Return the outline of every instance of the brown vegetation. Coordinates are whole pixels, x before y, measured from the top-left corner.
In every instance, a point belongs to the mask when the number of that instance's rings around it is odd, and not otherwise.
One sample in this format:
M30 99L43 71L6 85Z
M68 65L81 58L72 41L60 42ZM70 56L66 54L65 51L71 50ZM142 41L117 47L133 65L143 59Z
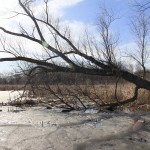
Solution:
M49 74L45 77L41 76L40 74L29 81L31 84L24 86L25 82L21 85L22 84L0 84L0 91L9 90L24 90L29 91L27 96L24 101L19 99L17 100L11 101L10 105L19 106L42 106L51 107L56 106L74 109L86 109L91 107L95 107L99 109L103 106L117 101L119 103L121 100L126 99L133 97L135 85L120 79L117 83L117 79L114 77L107 77L93 76L81 74L71 74L73 75L62 73L56 73L52 74ZM138 97L136 102L131 103L124 106L116 107L120 110L127 108L133 111L137 110L144 111L150 111L150 91L148 90L140 89ZM40 98L41 100L34 101L34 104L29 102L34 98ZM46 84L41 84L45 82L46 78ZM23 78L26 79L25 75Z
M51 85L49 88L51 89L47 89L43 86L33 92L36 92L33 94L31 89L28 96L32 98L33 97L42 97L42 99L41 103L45 103L50 105L51 107L56 106L62 104L64 108L65 107L69 107L64 104L66 103L70 105L74 108L76 109L91 108L97 108L101 110L101 106L118 101L118 103L123 99L127 99L133 96L134 94L134 85L130 83L122 83L118 84L117 90L115 95L116 85L112 83L110 84L89 85ZM139 90L139 94L136 101L135 102L118 107L117 108L122 110L126 108L132 111L150 111L150 91L148 90Z
M13 84L14 85L8 84L0 84L0 91L9 91L22 89L20 88L24 86L23 85Z

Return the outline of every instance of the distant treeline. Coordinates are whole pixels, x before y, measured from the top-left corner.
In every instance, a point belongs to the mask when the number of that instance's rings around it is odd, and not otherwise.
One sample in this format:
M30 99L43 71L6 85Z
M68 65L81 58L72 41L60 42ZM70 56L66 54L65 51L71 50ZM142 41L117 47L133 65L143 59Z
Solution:
M3 85L7 84L12 85L16 85L16 84L20 85L25 84L30 78L30 82L35 83L41 84L46 83L48 83L52 85L59 84L73 85L74 84L88 84L86 85L95 84L100 84L115 83L118 77L114 77L108 76L107 77L94 75L88 75L76 73L64 73L60 72L54 73L50 73L46 74L41 72L42 73L36 74L33 78L23 75L5 75L7 76L1 75L0 78L0 84L4 84ZM146 76L149 81L150 78L150 71L148 71ZM134 74L136 74L140 76L142 76L142 71L139 71ZM120 82L124 82L123 80Z
M113 77L105 77L89 75L82 74L66 73L57 72L57 73L42 74L42 73L36 75L32 78L22 75L11 75L7 76L1 75L0 78L0 84L4 85L8 84L9 85L16 85L16 84L20 85L25 84L30 78L30 82L35 83L35 82L39 84L48 83L52 85L59 84L64 84L68 85L77 84L98 84L103 83L101 84L108 82L114 82L116 79Z

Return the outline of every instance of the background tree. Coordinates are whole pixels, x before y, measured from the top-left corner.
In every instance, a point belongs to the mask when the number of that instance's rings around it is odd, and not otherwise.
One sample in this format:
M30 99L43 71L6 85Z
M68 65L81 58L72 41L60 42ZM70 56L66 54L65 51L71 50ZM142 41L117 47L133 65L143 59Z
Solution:
M143 70L143 74L142 77L144 78L146 75L146 68L145 64L147 63L149 56L149 28L150 22L149 17L146 13L142 11L141 12L139 8L138 9L136 13L136 17L135 15L133 19L132 17L131 24L131 28L133 32L133 33L135 36L135 41L137 46L137 50L136 48L133 53L130 57L132 57L138 64L142 69Z

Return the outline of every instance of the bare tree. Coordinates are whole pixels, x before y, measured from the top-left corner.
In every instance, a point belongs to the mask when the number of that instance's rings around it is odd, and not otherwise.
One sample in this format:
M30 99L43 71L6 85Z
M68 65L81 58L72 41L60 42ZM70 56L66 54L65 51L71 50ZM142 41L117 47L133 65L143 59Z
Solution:
M148 47L149 43L148 44L149 38L149 16L146 15L145 12L142 11L142 12L138 10L136 13L136 17L133 17L135 18L131 20L131 28L133 32L133 33L135 36L135 40L137 47L138 48L134 50L134 54L131 54L130 58L131 56L138 64L139 65L142 67L143 73L142 77L145 78L146 74L146 67L145 65L149 57Z
M23 12L13 12L18 16L26 17L32 21L32 28L29 30L23 26L20 21L19 26L20 32L11 31L3 27L0 27L0 30L8 35L21 38L27 39L27 42L37 43L41 46L44 57L33 56L22 53L26 48L19 44L17 45L7 44L6 40L1 39L1 41L4 51L1 52L10 53L12 57L4 58L0 58L0 62L7 61L23 61L34 64L30 67L24 72L29 76L28 82L30 83L32 77L42 71L47 73L52 72L80 73L84 74L102 76L116 76L125 80L135 85L135 89L134 94L131 98L124 100L118 100L110 103L101 101L98 105L101 107L108 107L109 109L113 109L118 106L133 102L137 99L139 89L142 88L150 90L150 82L127 71L121 68L117 65L117 61L115 55L115 49L117 45L117 38L115 41L112 34L110 31L110 26L115 20L112 15L104 9L103 13L99 20L100 34L102 42L102 46L95 42L97 40L90 40L87 38L88 45L82 42L82 38L80 43L76 43L72 38L70 30L68 28L64 28L60 21L51 19L49 12L48 4L48 0L44 0L45 6L44 15L41 17L35 16L32 6L33 0L18 0L20 6ZM61 98L47 85L47 89L63 102L66 103L62 98L65 93L61 93ZM69 92L72 97L79 100L83 107L85 107L80 98L80 101L76 95ZM89 99L93 99L90 96ZM33 47L28 47L31 49ZM59 62L63 62L63 64Z
M150 7L150 3L149 0L142 1L138 0L134 0L134 5L137 9L138 8L139 11L144 12L148 11Z
M113 23L117 18L115 18L114 12L112 10L110 11L109 12L107 8L101 8L101 13L100 13L98 25L101 39L102 39L102 47L101 51L103 55L103 56L108 63L110 64L114 63L115 65L116 61L116 57L115 55L118 42L118 40L119 38L114 36L111 30L111 26Z

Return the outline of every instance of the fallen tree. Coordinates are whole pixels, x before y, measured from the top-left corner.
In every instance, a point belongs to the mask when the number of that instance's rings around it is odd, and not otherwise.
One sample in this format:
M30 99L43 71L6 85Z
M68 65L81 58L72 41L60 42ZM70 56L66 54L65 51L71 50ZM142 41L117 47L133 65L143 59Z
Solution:
M17 32L11 31L3 27L0 27L0 30L8 35L21 38L22 39L27 39L27 42L32 42L40 45L43 53L43 58L36 56L28 56L23 52L25 49L21 44L17 43L17 46L12 45L2 38L1 39L1 43L3 47L3 51L0 52L11 54L12 57L4 58L0 58L0 62L9 61L21 61L30 63L27 68L21 68L22 72L28 76L28 79L26 85L30 84L33 90L36 88L39 88L38 82L33 84L32 80L37 74L42 73L46 75L50 72L78 73L91 75L104 76L114 76L119 79L121 78L135 85L134 94L131 98L126 99L122 99L111 102L103 102L102 100L96 103L99 108L106 107L111 110L112 110L119 106L129 103L133 102L137 99L138 95L138 90L142 88L143 89L150 90L150 82L144 78L136 75L125 69L119 63L116 56L118 38L114 37L113 36L110 30L111 24L115 21L115 17L104 8L99 18L99 30L101 38L101 45L97 43L97 39L91 38L86 31L86 39L82 40L77 43L72 40L70 31L68 28L64 28L60 21L52 20L48 11L48 0L44 0L45 6L44 12L44 16L40 18L40 17L35 15L33 10L32 0L23 0L25 1L18 0L20 6L22 10L21 12L14 12L16 16L20 16L28 18L32 21L32 27L29 29L25 28L19 21L19 31ZM57 92L51 88L47 82L43 80L43 84L45 85L45 90L47 90L63 103L72 109L74 109L75 102L72 106L73 101L65 102L64 97L70 96L74 98L86 109L86 105L82 101L76 92L68 91L67 95L61 92L60 87L59 96ZM146 71L144 63L141 64L144 69L144 76ZM42 31L46 29L46 34ZM32 49L32 45L30 48ZM93 101L95 100L91 98ZM88 96L88 94L85 95Z

